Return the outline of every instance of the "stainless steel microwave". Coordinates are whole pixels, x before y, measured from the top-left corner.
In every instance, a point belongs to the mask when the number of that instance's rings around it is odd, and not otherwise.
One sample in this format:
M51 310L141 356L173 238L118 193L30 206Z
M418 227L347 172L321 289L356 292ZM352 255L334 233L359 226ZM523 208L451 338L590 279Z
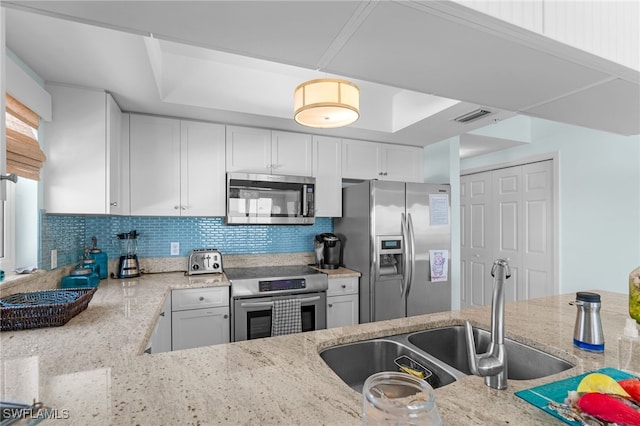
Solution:
M315 223L315 178L307 177L245 173L227 173L227 205L226 224L286 224L311 225Z

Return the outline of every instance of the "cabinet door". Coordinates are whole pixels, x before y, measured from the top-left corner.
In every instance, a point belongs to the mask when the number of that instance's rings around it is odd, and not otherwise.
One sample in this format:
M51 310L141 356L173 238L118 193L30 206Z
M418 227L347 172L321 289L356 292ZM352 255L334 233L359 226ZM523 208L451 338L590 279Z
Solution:
M180 212L180 125L179 120L132 114L130 118L130 179L131 215L137 215L179 216Z
M271 165L272 173L281 175L304 176L312 176L312 168L313 148L311 135L290 132L272 131L272 160Z
M382 157L383 163L382 167L383 173L382 179L391 181L410 182L416 182L420 183L424 181L424 167L423 152L422 148L405 146L389 145L383 145Z
M119 108L111 96L108 93L106 97L107 127L107 135L106 139L108 156L109 186L108 213L115 215L130 215L129 196L129 114L122 114Z
M316 179L315 189L316 211L315 213L317 217L342 217L342 140L337 138L318 136L313 136L313 175Z
M210 345L225 343L229 343L230 333L229 307L219 307L182 311L172 313L172 350L178 350Z
M262 173L271 174L271 130L233 126L226 126L226 172L239 171Z
M342 296L335 296L327 297L327 328L346 326L358 324L359 308L358 295L346 295Z
M225 216L225 190L226 186L225 173L225 126L216 124L190 121L181 121L181 200L180 207L182 216Z
M53 85L47 85L46 89L52 95L53 121L44 123L43 132L46 136L45 152L47 159L44 178L44 202L46 213L87 214L108 214L106 127L105 92Z
M381 178L380 164L381 165L379 144L377 143L354 140L343 139L342 146L342 178L365 179L377 179Z

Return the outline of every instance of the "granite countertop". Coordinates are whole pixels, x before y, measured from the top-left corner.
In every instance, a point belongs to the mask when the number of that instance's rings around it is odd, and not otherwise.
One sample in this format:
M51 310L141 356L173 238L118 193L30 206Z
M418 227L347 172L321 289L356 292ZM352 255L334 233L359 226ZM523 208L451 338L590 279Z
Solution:
M298 334L149 355L142 353L168 290L176 288L229 285L225 276L187 277L178 273L145 275L135 280L109 280L102 282L88 308L62 327L0 333L3 385L0 389L2 400L30 401L34 398L57 410L54 414L61 420L47 420L67 424L149 424L324 424L361 425L361 395L350 389L327 367L318 354L319 350L336 344L460 323L466 318L487 329L490 322L490 307L477 308ZM479 377L470 376L436 390L436 399L445 424L465 425L490 424L546 425L562 423L515 397L515 391L607 366L617 367L616 336L622 331L626 316L627 295L595 290L602 295L602 320L607 349L603 355L584 352L572 347L572 337L576 308L567 304L575 295L564 295L506 304L506 336L540 348L575 363L575 368L543 379L524 381L510 381L507 391L488 389Z

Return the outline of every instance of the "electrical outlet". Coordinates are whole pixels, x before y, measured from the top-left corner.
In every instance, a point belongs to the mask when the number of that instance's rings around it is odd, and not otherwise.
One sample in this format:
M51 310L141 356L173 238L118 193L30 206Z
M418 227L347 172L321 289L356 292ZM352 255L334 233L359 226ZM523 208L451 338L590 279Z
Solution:
M55 249L53 250L51 250L50 254L51 258L50 261L51 265L51 269L53 269L57 268L57 250Z
M179 255L180 245L180 243L178 242L171 242L170 254L173 256L175 256Z

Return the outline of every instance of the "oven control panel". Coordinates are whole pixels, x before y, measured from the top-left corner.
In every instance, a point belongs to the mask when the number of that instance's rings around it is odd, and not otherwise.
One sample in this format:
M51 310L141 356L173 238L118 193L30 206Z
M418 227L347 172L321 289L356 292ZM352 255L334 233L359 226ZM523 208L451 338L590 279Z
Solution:
M306 289L306 278L293 278L291 279L263 280L259 281L259 293L274 291L282 291L291 290Z

